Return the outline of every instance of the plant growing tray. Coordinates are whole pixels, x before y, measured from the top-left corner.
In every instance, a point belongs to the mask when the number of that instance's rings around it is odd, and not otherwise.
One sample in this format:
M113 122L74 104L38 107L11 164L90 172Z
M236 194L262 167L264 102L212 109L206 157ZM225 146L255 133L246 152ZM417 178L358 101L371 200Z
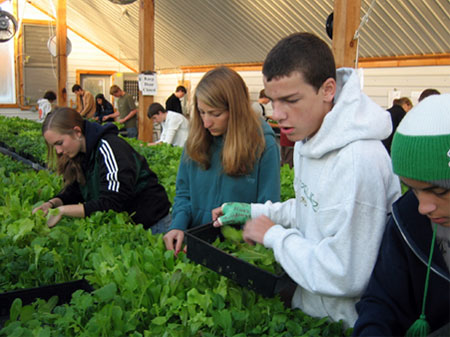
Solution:
M289 276L284 272L278 275L273 274L241 259L235 257L211 245L220 236L220 240L224 240L220 228L213 227L212 222L204 225L193 228L186 231L187 253L187 257L193 261L203 265L216 272L233 280L242 286L246 287L253 290L266 297L272 297L293 283ZM239 225L232 225L236 228L240 228Z
M0 329L3 322L9 319L10 308L13 302L16 298L20 298L22 301L22 305L27 305L34 302L37 298L48 300L53 296L58 295L58 305L70 302L72 294L77 290L81 289L89 292L93 290L92 286L85 280L79 280L56 284L39 287L11 291L0 294Z

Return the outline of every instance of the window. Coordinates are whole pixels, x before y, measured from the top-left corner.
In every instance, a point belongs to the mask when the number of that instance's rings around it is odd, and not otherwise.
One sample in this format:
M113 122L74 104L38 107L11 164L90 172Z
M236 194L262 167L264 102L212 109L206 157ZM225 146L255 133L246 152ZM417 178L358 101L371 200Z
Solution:
M139 97L138 81L136 80L124 80L124 91L129 94L132 95L137 105Z
M47 47L47 43L49 39L53 34L53 26L49 26L30 24L23 24L23 31L24 35L23 44L23 52L22 56L23 64L23 84L24 82L23 103L26 105L35 105L38 99L43 97L44 93L49 90L57 91L56 58L51 55Z

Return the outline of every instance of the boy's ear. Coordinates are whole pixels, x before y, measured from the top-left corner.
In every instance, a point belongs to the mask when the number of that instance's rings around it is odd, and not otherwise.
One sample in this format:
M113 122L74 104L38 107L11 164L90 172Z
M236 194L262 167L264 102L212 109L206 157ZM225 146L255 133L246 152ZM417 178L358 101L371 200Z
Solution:
M323 92L323 97L325 101L329 103L334 101L333 100L336 92L336 81L332 78L328 78L322 85L320 90L324 91Z

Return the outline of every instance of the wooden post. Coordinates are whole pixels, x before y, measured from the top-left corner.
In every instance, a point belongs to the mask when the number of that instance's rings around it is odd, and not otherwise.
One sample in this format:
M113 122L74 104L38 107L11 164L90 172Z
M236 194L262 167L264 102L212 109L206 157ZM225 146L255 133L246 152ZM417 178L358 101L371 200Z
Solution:
M57 72L57 96L58 106L67 106L67 93L66 89L67 77L67 62L66 47L67 35L66 12L66 0L58 0L57 8L56 27L56 50Z
M139 13L139 72L148 71L154 71L154 0L140 0L139 3L140 8ZM139 95L138 126L138 139L147 142L153 141L153 121L147 117L147 109L153 102L153 96L143 96L140 90Z
M22 39L23 30L21 26L18 26L18 32L14 39L14 51L15 59L14 63L15 93L15 102L19 108L23 108L24 103L23 84L22 76L20 76L22 73L21 69L23 69L23 57L20 55L23 55L23 37ZM13 0L13 14L17 19L19 10L18 7L18 0ZM20 24L23 25L23 23Z
M337 68L344 67L354 67L355 65L357 46L358 41L353 39L360 22L360 14L361 0L335 0L334 6L332 50L334 55Z

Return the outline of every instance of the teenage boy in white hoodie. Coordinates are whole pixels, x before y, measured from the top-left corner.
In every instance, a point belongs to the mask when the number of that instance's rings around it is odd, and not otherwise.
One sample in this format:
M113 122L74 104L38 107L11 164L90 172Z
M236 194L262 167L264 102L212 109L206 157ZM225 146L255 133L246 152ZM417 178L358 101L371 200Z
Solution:
M187 139L189 130L189 123L187 119L182 114L173 111L167 110L160 104L155 102L150 105L148 109L147 116L151 119L156 123L161 124L163 129L159 140L156 142L149 143L149 145L154 145L164 143L170 144L176 146L183 147Z
M291 141L295 141L294 160L296 198L280 203L251 204L233 203L226 204L211 213L216 225L246 222L243 234L245 241L261 243L274 250L276 259L297 285L291 304L312 316L321 317L327 316L334 321L343 320L346 326L353 326L357 316L355 305L367 285L376 258L391 205L400 195L400 183L392 171L390 159L381 141L391 133L392 127L389 114L361 92L358 76L353 69L343 68L336 71L333 55L326 43L314 35L307 33L297 33L283 39L269 52L263 66L265 92L273 104L273 118Z
M43 97L37 101L38 107L39 118L38 120L39 122L43 122L46 116L53 108L53 104L56 100L56 94L52 91L46 91Z

